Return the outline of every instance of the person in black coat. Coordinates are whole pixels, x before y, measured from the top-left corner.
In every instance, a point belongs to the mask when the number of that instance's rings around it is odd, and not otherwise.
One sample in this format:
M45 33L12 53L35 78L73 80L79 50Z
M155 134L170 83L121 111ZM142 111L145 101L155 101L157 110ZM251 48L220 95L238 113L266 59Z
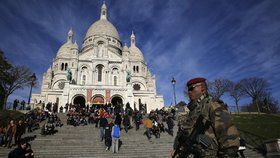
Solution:
M135 119L136 131L139 130L139 127L141 123L142 117L141 113L138 111L135 113Z
M175 124L174 123L172 116L168 116L166 121L168 128L168 130L167 130L170 135L173 136L173 128Z
M104 130L106 126L108 123L107 119L103 116L100 116L99 123L99 130L100 134L99 132L100 136L102 142L104 138Z
M125 114L123 118L123 123L126 134L128 132L128 128L130 125L130 120L128 114Z
M107 126L105 128L105 142L106 150L110 150L110 148L112 144L112 135L111 137L112 129L112 124L107 124Z
M15 144L18 144L20 141L22 136L25 132L26 127L22 120L21 119L18 123L15 136Z
M13 150L8 154L8 158L25 158L25 154L27 145L27 143L23 141L21 141L18 146L18 147Z

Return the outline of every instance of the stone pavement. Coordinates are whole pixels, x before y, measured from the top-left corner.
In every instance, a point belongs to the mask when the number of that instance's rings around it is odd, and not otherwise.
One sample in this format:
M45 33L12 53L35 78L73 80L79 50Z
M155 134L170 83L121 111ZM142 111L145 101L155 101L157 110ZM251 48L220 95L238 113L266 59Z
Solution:
M63 114L59 116L65 125L61 128L57 128L58 132L54 135L44 136L40 135L40 130L37 130L32 133L29 133L24 136L31 136L35 135L37 136L34 141L30 142L36 158L88 158L92 157L97 158L113 157L120 158L145 158L149 157L162 158L167 158L172 148L174 138L166 133L162 133L160 138L155 139L153 135L152 142L148 141L145 135L143 135L145 130L142 126L138 132L134 128L130 130L127 134L122 129L121 135L121 139L123 143L120 149L119 153L113 153L110 151L106 151L105 148L104 142L101 142L99 138L98 128L95 128L94 125L82 126L75 127L66 125L66 116ZM262 158L262 156L254 151L250 150L246 150L245 153L246 157ZM0 157L6 157L11 149L4 148L0 148Z

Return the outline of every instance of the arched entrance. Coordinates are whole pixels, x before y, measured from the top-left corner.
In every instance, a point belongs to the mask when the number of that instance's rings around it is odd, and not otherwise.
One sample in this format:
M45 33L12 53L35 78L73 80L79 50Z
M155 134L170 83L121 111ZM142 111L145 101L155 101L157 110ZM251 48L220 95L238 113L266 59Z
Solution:
M96 105L105 104L105 102L103 96L99 95L97 95L93 97L92 96L91 103Z
M76 96L73 101L74 105L77 105L78 104L82 106L85 106L86 101L84 97L82 96Z
M113 98L112 96L111 103L113 106L119 105L123 105L123 101L121 97L119 96L114 96Z

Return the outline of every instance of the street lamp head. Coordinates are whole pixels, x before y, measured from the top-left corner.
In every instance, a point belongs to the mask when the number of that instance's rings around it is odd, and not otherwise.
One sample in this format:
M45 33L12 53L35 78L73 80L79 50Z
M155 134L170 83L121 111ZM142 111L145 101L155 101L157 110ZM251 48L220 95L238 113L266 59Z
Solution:
M36 76L34 72L31 77L30 75L30 78L32 82L36 80Z
M176 81L173 76L171 83L174 85L176 84Z

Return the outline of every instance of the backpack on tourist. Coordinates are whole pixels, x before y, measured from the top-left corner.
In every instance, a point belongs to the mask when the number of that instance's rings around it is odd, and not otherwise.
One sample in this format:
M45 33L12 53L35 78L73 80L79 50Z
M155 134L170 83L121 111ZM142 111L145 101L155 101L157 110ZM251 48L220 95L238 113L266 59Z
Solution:
M115 138L119 138L120 136L120 129L118 125L114 125L113 130L113 135L111 135Z

